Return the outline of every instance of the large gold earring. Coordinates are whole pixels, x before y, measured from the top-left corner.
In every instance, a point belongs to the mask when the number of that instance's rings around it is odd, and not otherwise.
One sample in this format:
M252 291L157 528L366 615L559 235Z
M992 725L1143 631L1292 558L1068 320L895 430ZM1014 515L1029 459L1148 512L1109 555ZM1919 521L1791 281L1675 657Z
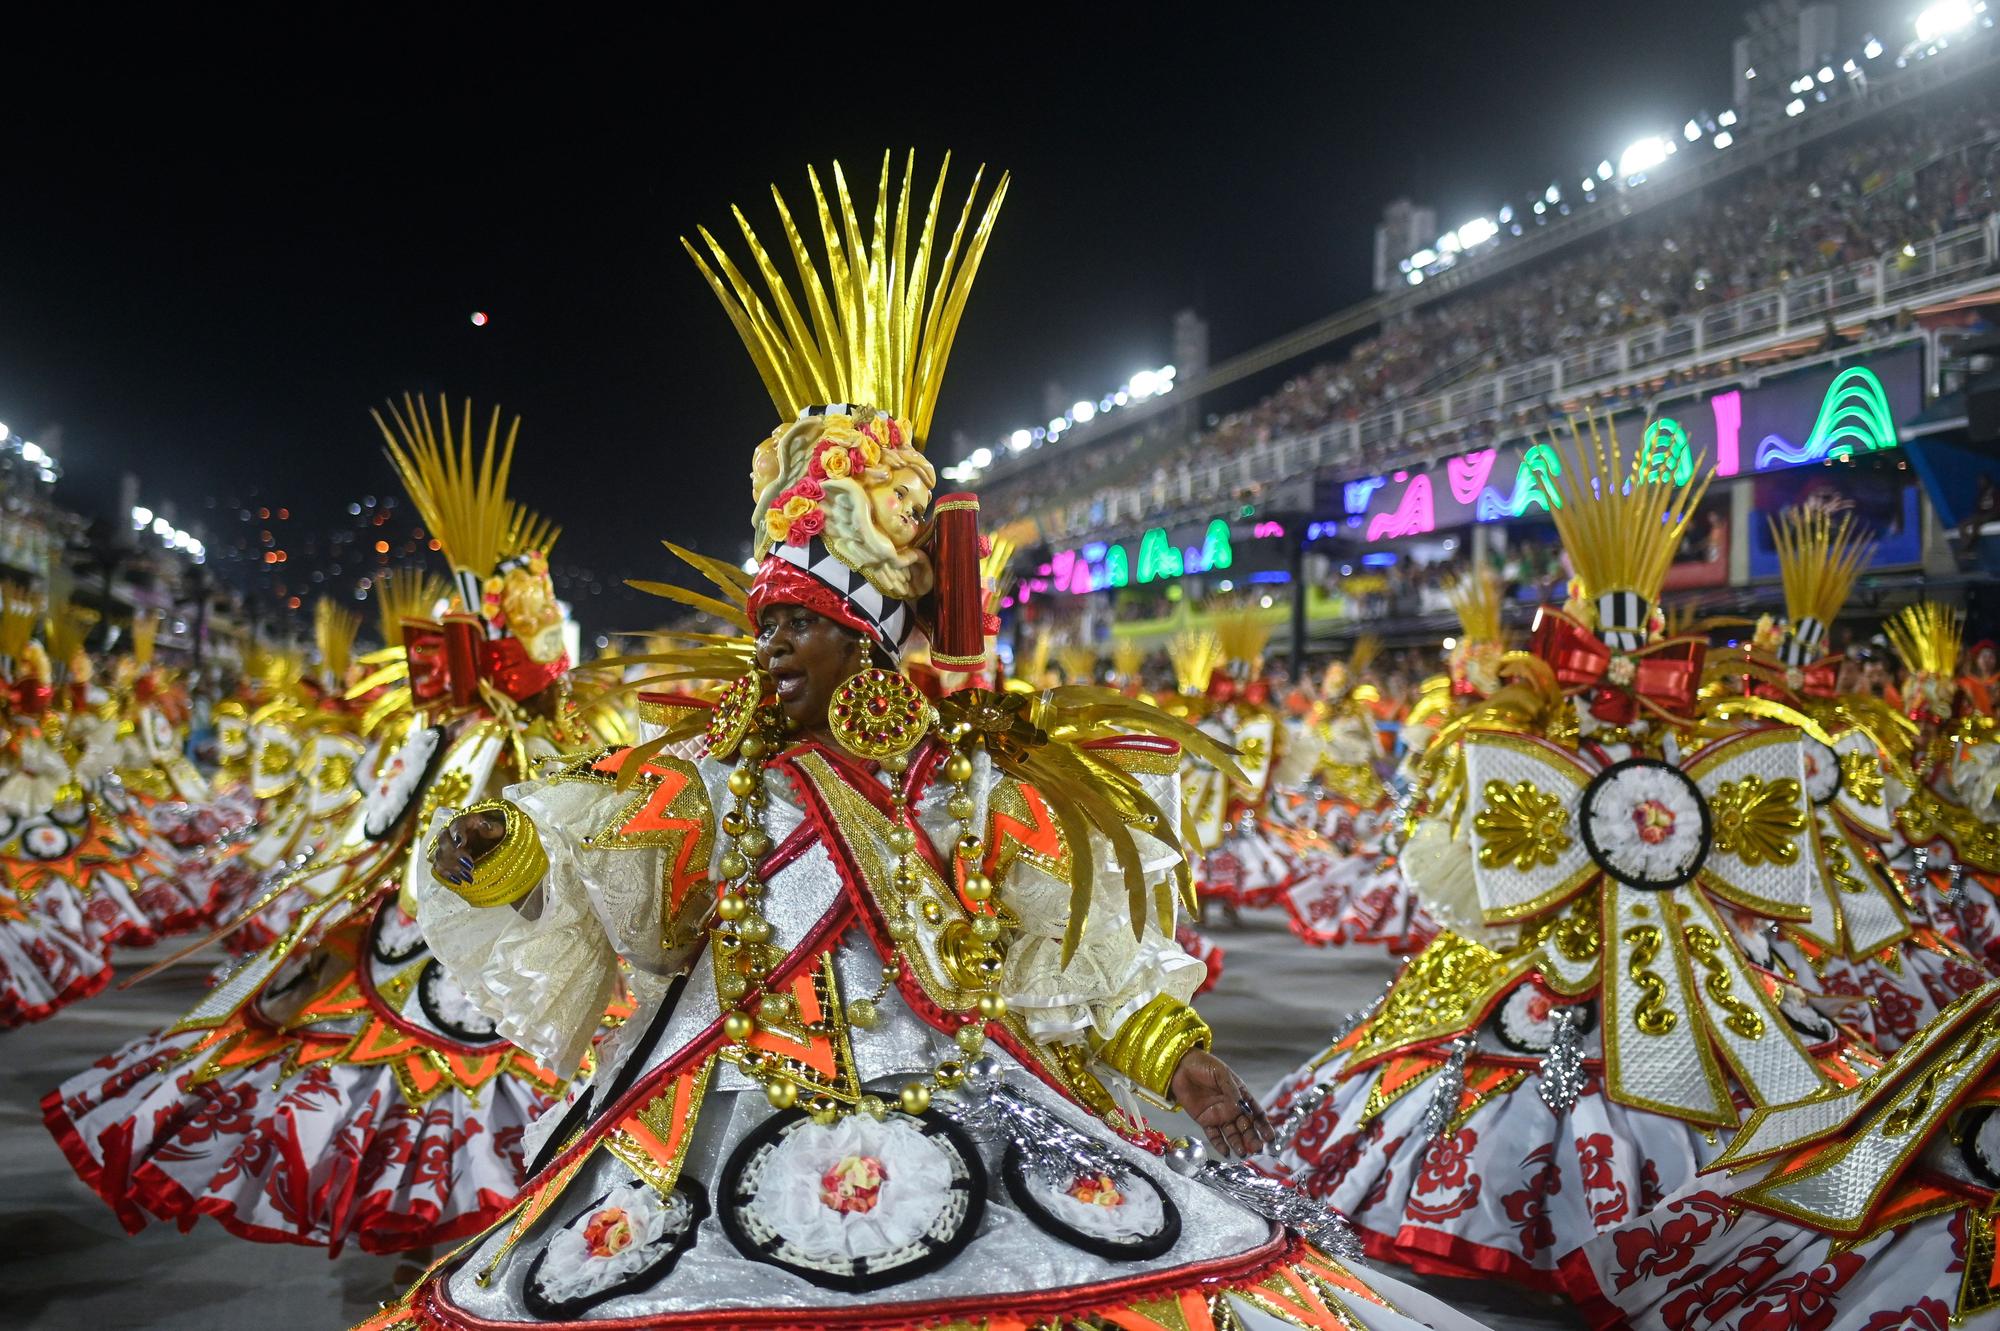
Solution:
M760 669L754 669L730 684L718 699L707 729L708 752L712 757L723 758L735 752L749 732L763 691L764 675Z
M898 672L869 667L850 677L835 690L828 707L830 729L841 746L858 757L879 762L905 755L921 741L936 717L930 702L909 678Z

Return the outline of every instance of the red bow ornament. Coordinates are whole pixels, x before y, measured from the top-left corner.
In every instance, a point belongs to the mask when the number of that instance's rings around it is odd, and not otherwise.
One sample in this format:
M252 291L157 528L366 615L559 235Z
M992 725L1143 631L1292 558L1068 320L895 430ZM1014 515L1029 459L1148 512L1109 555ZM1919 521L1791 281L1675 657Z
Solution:
M1636 719L1641 708L1658 717L1668 719L1691 717L1707 645L1692 637L1673 638L1624 654L1616 654L1580 622L1558 610L1542 609L1534 630L1531 652L1551 666L1565 695L1587 695L1587 703L1595 718L1610 725L1625 725Z

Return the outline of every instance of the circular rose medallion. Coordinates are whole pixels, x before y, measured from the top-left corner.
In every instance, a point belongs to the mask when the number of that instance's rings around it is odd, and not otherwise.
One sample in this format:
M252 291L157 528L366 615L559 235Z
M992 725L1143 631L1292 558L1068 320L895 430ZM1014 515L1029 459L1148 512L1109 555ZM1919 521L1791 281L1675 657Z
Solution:
M31 857L40 861L52 861L66 856L76 843L76 838L63 827L47 823L43 823L28 828L21 838L22 849Z
M424 1017L443 1035L462 1044L477 1046L493 1044L497 1039L497 1026L493 1019L477 1007L434 957L427 962L420 973L417 988L418 1005Z
M1028 1165L1018 1145L1009 1145L1002 1168L1010 1197L1038 1228L1084 1251L1115 1261L1147 1260L1165 1254L1179 1240L1182 1222L1179 1212L1165 1192L1144 1173L1107 1152L1101 1159L1080 1161L1051 1175Z
M917 1117L893 1112L880 1121L855 1113L826 1126L797 1111L775 1114L741 1141L724 1168L719 1214L730 1240L747 1257L775 1265L825 1288L859 1292L890 1286L941 1268L970 1241L984 1212L986 1175L973 1145L960 1129L934 1112Z
M1824 806L1830 803L1839 795L1841 788L1841 767L1838 754L1831 748L1801 731L1800 735L1805 776L1804 790L1814 805Z
M553 1233L528 1270L523 1291L528 1309L544 1321L567 1321L608 1300L648 1288L670 1272L681 1255L694 1243L700 1221L710 1212L707 1194L696 1181L683 1178L665 1199L649 1185L636 1180L613 1188L585 1205L580 1212Z
M1516 987L1494 1010L1493 1033L1508 1048L1521 1054L1543 1054L1553 1046L1556 1028L1554 1018L1557 1011L1566 1009L1576 1015L1572 1018L1579 1036L1586 1036L1595 1029L1597 1022L1595 1005L1589 1001L1575 1002L1560 999L1535 983L1525 983Z
M1691 881L1708 855L1711 839L1709 807L1692 780L1674 766L1649 758L1631 758L1600 771L1585 790L1581 802L1580 830L1588 853L1599 867L1621 882L1646 890L1668 890Z

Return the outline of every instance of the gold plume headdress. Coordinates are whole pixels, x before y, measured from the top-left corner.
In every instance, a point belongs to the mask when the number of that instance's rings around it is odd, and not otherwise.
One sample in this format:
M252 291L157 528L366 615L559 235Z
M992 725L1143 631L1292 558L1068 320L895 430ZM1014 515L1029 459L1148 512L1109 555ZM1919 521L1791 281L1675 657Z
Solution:
M506 497L521 419L515 416L501 439L501 408L495 404L476 454L473 405L467 398L455 432L447 399L439 395L435 423L426 400L405 393L401 409L392 401L387 403L389 421L378 411L370 411L385 439L386 450L427 529L439 543L468 611L478 613L486 599L485 583L509 560L547 554L560 536L560 529Z
M20 660L33 640L35 629L42 613L40 606L24 586L8 581L0 583L0 660L11 666Z
M1962 645L1963 619L1961 612L1930 600L1904 607L1883 624L1885 634L1911 676L1904 698L1905 712L1918 719L1948 720L1954 711L1958 690L1957 667Z
M1713 477L1704 454L1690 463L1683 457L1663 456L1642 446L1627 462L1611 420L1592 414L1580 428L1574 416L1568 420L1568 446L1552 431L1548 440L1562 463L1554 478L1555 504L1550 512L1585 598L1595 615L1597 636L1615 651L1634 651L1645 644L1653 611L1677 549Z
M1837 524L1825 506L1811 505L1786 509L1770 522L1771 535L1779 559L1789 625L1777 653L1786 666L1805 666L1817 657L1828 625L1837 617L1861 568L1867 564L1874 550L1875 540L1853 523L1852 515L1842 515Z
M359 615L338 605L329 597L322 596L314 606L314 634L323 681L330 690L345 689L348 670L354 659L353 649L360 623Z
M895 656L915 634L914 602L938 586L925 518L936 486L936 468L923 456L948 355L1007 186L1004 173L973 223L984 170L977 172L950 239L939 253L939 219L950 158L940 167L912 247L911 215L918 204L913 151L891 209L891 155L884 155L871 222L865 229L838 163L831 203L815 170L807 172L825 261L817 265L780 192L772 191L799 287L796 297L740 209L732 210L763 290L744 273L706 228L698 231L709 258L684 237L682 241L748 350L783 424L759 445L752 460L753 551L762 564L747 607L753 619L765 603L802 603L863 632ZM977 586L943 586L933 659L956 665L983 657ZM978 504L972 496L951 496L938 512L965 510L939 528L938 560L945 560L944 530L969 526ZM951 570L953 584L978 581L969 565Z
M1213 673L1223 662L1223 650L1217 635L1211 631L1185 631L1176 635L1168 644L1168 653L1179 690L1186 695L1206 695Z
M154 658L158 633L161 626L160 616L156 613L135 616L130 629L133 661L141 672L151 666Z
M1485 696L1495 692L1500 684L1498 668L1506 648L1503 621L1504 587L1500 576L1491 569L1482 567L1469 573L1451 588L1447 595L1461 627L1459 637L1448 656L1449 679L1454 690Z
M387 649L401 649L404 643L404 623L408 620L424 620L434 618L438 605L450 596L450 586L445 578L416 566L383 572L373 580L371 591L377 607L378 628Z
M1227 610L1214 617L1215 634L1225 660L1239 667L1244 678L1254 678L1261 670L1264 653L1272 636L1272 626L1268 618L1251 606L1243 606Z
M1099 657L1096 650L1086 643L1070 643L1063 646L1056 655L1066 683L1075 684L1094 684Z

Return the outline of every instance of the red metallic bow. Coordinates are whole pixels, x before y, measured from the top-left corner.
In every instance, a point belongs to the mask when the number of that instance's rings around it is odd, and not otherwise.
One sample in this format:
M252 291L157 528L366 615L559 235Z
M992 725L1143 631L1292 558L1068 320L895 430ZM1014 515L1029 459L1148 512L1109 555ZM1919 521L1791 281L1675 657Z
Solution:
M1614 652L1585 626L1562 612L1544 608L1538 618L1530 650L1551 666L1565 694L1588 694L1588 704L1597 719L1616 726L1634 721L1640 708L1665 718L1691 716L1707 645L1692 637L1672 638L1626 654L1633 667L1633 678L1625 685L1612 684L1606 677L1614 658Z
M551 685L570 668L566 654L547 664L531 660L516 637L486 638L482 621L474 615L447 615L441 623L425 620L404 620L404 640L413 700L417 706L444 705L456 709L477 704L481 679L516 701L524 701Z

